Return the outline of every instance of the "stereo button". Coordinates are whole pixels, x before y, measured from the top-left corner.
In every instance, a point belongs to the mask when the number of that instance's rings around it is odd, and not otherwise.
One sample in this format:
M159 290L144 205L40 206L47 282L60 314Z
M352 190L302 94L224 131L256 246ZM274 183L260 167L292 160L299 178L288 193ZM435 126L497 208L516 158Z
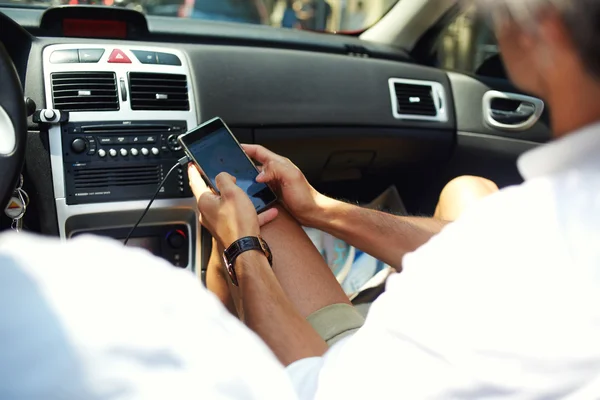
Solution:
M159 155L160 152L158 148L153 147L151 150L153 155Z
M126 156L128 155L128 151L126 149L122 148L121 150L120 148L120 152L121 156L125 157Z
M140 153L139 152L136 148L132 148L130 151L131 155L136 156Z
M146 156L150 153L149 152L147 148L143 148L142 147L141 152L144 156Z
M117 155L117 151L115 149L111 149L110 148L109 153L111 157L116 157Z
M104 149L100 149L99 151L98 149L98 153L99 157L104 158L106 155L106 151Z

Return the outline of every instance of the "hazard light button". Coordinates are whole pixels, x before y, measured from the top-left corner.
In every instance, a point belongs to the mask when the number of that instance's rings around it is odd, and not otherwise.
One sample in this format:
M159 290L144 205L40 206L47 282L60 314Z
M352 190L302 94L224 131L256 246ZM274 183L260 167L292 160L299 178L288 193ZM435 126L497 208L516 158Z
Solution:
M109 64L110 63L131 63L131 61L127 55L121 50L117 49L114 49L110 55L108 59Z

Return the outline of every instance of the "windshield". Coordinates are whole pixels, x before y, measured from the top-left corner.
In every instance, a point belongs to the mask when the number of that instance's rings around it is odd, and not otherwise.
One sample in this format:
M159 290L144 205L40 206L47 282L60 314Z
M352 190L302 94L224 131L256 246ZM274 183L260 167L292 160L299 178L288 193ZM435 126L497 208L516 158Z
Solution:
M61 5L101 5L134 9L149 15L204 20L221 21L268 25L278 27L317 31L346 31L351 32L364 30L379 20L398 0L0 0L0 5L8 3L15 5L47 7Z

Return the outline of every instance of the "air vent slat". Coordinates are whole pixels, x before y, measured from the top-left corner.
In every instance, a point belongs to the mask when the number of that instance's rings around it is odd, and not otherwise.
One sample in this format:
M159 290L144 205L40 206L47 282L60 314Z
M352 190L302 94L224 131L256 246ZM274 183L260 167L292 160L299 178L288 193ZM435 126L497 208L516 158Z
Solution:
M119 103L116 77L113 72L64 72L64 73L51 73L52 88L54 107L59 110L72 111L115 111L119 110Z
M130 72L129 75L129 83L131 98L131 108L134 110L180 110L185 111L189 110L188 84L186 75L175 74L147 73Z

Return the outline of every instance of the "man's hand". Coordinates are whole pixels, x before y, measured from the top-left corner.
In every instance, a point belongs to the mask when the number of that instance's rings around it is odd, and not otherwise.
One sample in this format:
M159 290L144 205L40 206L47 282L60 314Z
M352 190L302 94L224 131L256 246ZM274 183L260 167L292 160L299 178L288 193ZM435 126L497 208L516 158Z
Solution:
M219 174L216 178L216 184L221 196L215 194L207 187L194 164L190 164L188 171L191 188L196 198L201 215L200 221L211 233L216 240L225 248L229 247L234 241L247 236L256 236L260 235L259 219L252 203L246 193L236 185L235 178L226 173ZM261 214L263 220L273 220L277 213L277 209L270 209Z
M252 158L262 164L262 171L255 181L268 184L272 189L276 191L279 197L293 216L302 224L306 226L311 226L311 217L315 217L319 212L320 206L329 199L315 190L309 183L301 171L288 159L274 153L259 145L251 145L243 144L242 146L245 152Z

